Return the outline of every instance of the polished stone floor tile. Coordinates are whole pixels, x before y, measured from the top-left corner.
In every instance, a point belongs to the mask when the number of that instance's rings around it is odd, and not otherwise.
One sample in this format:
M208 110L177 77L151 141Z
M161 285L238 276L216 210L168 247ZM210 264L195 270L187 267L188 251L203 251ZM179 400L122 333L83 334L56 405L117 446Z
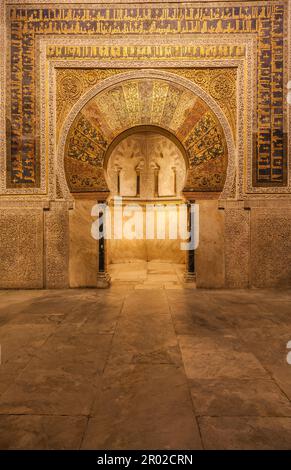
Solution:
M1 396L0 403L0 414L27 415L41 414L46 415L88 416L93 402L95 391L95 380L91 377L86 378L84 375L66 371L61 368L56 367L52 368L26 370L17 377L14 384L9 387Z
M180 357L177 340L171 320L170 315L153 315L149 313L146 316L141 314L124 316L120 321L112 342L111 351L109 358L109 362L117 363L132 363L144 361L156 361L159 356L162 361L176 362ZM145 334L145 324L149 325Z
M227 329L234 328L231 322L228 318L223 317L216 306L212 303L208 301L203 302L203 298L199 301L188 302L174 301L171 296L169 299L170 309L175 330L178 335L197 335L199 334L204 335L208 333L221 331Z
M54 370L54 368L58 368L70 373L83 375L90 377L93 375L102 373L110 353L112 339L112 335L83 334L81 329L79 332L69 333L66 331L61 331L50 337L40 351L36 352L32 360L29 365L28 369L43 369Z
M201 443L197 424L192 411L192 407L187 385L183 371L179 368L172 365L161 364L149 365L139 365L126 369L122 369L122 373L115 373L111 371L105 372L100 389L98 390L92 413L93 418L89 420L88 428L83 441L83 448L89 448L102 449L106 448L115 449L201 449Z
M131 315L135 316L140 315L150 315L154 316L161 315L170 315L169 307L166 295L164 291L157 290L155 286L151 288L151 292L138 292L136 291L132 293L124 299L123 314L126 315Z
M204 379L227 378L243 379L250 378L268 378L267 373L260 363L252 353L243 351L237 338L229 334L230 335L209 336L199 337L187 335L179 336L179 341L186 374L189 379Z
M14 324L10 323L3 326L0 331L1 353L1 366L5 365L13 369L15 365L22 365L27 363L32 358L34 353L41 348L48 338L51 335L56 331L57 327L56 323L47 324L43 323L29 324Z
M288 398L291 402L291 366L286 362L282 365L270 364L266 364L265 367L266 367L275 383L279 386L282 391Z
M7 450L64 450L77 449L80 447L83 435L87 425L87 418L83 417L43 416L0 416L0 428L6 432L0 432L0 449Z
M189 384L195 412L196 416L274 416L291 417L291 404L285 394L281 391L276 382L270 379L224 379L209 379L191 380Z
M291 435L291 365L287 364L288 343L291 339L291 291L263 290L196 290L194 284L185 284L183 278L184 265L150 262L132 266L113 266L113 285L109 290L83 289L28 291L0 291L0 333L1 355L0 378L0 449L68 449L72 448L141 449L215 449L290 449Z
M153 260L148 262L144 261L140 261L129 263L124 263L110 264L108 269L112 280L112 284L114 287L122 283L123 285L136 290L164 290L181 289L186 286L183 277L185 270L185 264L178 264L167 262L162 262ZM195 286L192 283L192 288Z
M216 450L290 450L291 434L291 418L287 417L201 417L199 421L202 437L205 449Z
M252 328L238 329L236 330L241 341L245 344L247 349L253 353L258 358L262 364L272 364L278 366L282 366L286 364L286 357L288 352L286 347L288 342L291 338L291 328L285 327L282 323L273 327L266 328L265 326L259 327L253 324ZM291 366L290 371L291 373Z

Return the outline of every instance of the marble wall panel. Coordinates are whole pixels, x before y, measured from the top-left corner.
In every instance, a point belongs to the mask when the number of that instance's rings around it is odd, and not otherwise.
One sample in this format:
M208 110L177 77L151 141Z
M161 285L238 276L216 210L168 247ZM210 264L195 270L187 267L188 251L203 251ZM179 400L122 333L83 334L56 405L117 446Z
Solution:
M198 288L220 288L225 286L225 265L224 242L224 211L219 210L217 200L200 200L199 202L200 224L200 228L199 245L196 254L196 282Z
M59 202L55 202L50 204L50 210L45 212L45 264L46 268L45 285L46 288L65 288L69 286L68 270L69 262L69 211L66 203Z
M261 288L274 287L278 288L291 287L291 206L279 208L280 202L279 200L276 207L259 207L251 209L251 250L250 255L251 263L250 267L251 285L253 287Z
M0 288L43 288L43 210L41 209L18 207L0 207Z
M166 205L157 212L153 213L153 222L154 234L152 239L146 238L146 223L145 206L142 210L142 239L129 239L128 230L128 217L123 214L122 223L122 228L123 234L122 239L112 239L108 241L108 259L110 263L118 263L136 261L138 260L147 261L157 260L181 264L185 262L185 251L181 251L181 241L178 222L177 223L177 239L171 239L170 235L171 229L174 233L178 216L178 212L176 212L176 205ZM135 230L135 226L133 221L133 230ZM163 226L165 235L163 239ZM160 234L158 237L158 231Z
M91 226L95 218L91 216L91 208L95 205L96 201L92 199L75 199L75 209L69 212L70 241L69 280L70 287L92 287L96 286L97 278L97 262L98 258L97 249L97 241L92 238L91 233Z
M225 228L224 232L225 236L224 243L225 241L225 286L229 288L246 288L249 284L249 260L250 238L250 211L246 210L242 207L235 208L225 208Z

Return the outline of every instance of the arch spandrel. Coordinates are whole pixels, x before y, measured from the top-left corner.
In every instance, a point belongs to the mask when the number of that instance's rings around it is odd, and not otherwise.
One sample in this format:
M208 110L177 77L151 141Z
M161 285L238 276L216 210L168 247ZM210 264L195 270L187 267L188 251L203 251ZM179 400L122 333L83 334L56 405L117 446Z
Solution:
M71 192L108 191L103 169L105 156L108 148L114 139L128 129L138 126L157 126L168 131L177 138L185 150L188 160L188 173L185 191L190 192L212 191L221 192L225 183L229 158L229 149L223 126L217 114L202 97L181 83L161 77L161 71L158 77L146 77L123 79L93 95L76 114L74 119L68 131L65 143L65 170L67 182Z

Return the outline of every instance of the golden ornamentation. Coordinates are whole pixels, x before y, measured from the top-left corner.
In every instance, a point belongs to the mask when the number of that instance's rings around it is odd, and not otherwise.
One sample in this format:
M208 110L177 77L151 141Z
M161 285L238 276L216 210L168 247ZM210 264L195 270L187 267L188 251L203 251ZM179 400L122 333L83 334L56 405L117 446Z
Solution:
M208 70L202 69L203 70L199 69L201 70L194 71L193 75L191 75L191 77L195 83L205 89L208 89L209 85L210 75Z
M67 69L57 69L56 73L57 89L57 141L59 136L59 131L63 122L73 106L83 94L96 84L105 79L125 71L124 69L73 69L69 68ZM75 93L73 92L75 87L76 89ZM71 87L71 92L69 92Z
M49 5L32 8L30 4L7 5L5 29L7 33L8 82L10 90L7 95L8 118L11 122L7 154L7 187L15 189L21 188L34 189L44 187L45 168L39 150L42 143L38 135L38 117L36 111L40 108L37 93L37 61L38 42L47 41L47 49L43 51L45 69L50 70L50 63L60 61L64 62L85 61L107 62L123 61L126 67L140 68L138 64L146 62L153 68L162 61L166 67L171 67L171 62L178 61L180 66L190 60L199 63L212 60L214 65L232 60L246 63L246 74L251 74L254 69L250 62L248 40L255 39L251 48L254 52L258 73L252 90L244 92L258 100L255 119L251 121L248 134L253 133L254 173L254 186L280 187L286 185L287 169L286 103L284 90L288 68L285 43L288 35L287 18L288 10L286 1L277 0L272 2L260 1L244 4L223 2L212 4L208 2L183 4L177 2L170 5L146 5L137 7L133 5ZM230 106L224 105L226 115L230 113ZM249 140L247 153L251 155ZM182 42L174 44L173 38ZM86 45L86 38L93 40ZM75 42L68 43L69 38Z
M172 132L184 146L189 159L189 171L192 175L192 183L195 179L195 185L187 188L187 190L222 190L225 177L228 157L224 133L220 124L215 114L203 100L179 84L162 79L143 78L123 81L104 90L91 99L77 116L69 132L67 140L65 159L67 178L71 191L95 191L103 189L104 181L99 188L100 174L99 169L103 168L103 160L106 150L113 139L128 128L130 123L130 127L142 125L156 125ZM203 170L206 163L208 175ZM78 168L78 179L76 175L76 164ZM151 106L144 106L147 101Z
M166 83L162 83L162 84L155 80L154 84L153 91L152 110L151 123L156 124L160 124L162 117L165 104L169 88L169 85Z
M236 132L236 113L237 109L235 92L236 84L236 69L228 67L229 68L218 68L214 69L210 68L196 69L183 68L179 69L162 69L189 79L209 93L217 102L225 113L231 125L235 138ZM127 72L129 69L58 69L57 74L57 120L58 124L62 123L72 107L80 97L94 85L104 79L117 74ZM173 108L174 105L173 100L177 100L182 92L170 86L168 92L168 96L161 97L161 105L166 113L170 116L169 108ZM78 78L78 84L81 88L81 92L79 96L65 94L61 85L62 82L68 83L76 81ZM147 95L146 104L143 99L144 94L140 91L140 87L145 85L139 83L138 90L133 91L133 95L139 92L140 96L140 102L139 106L150 106L149 101L151 97L151 91ZM135 112L141 112L137 110L128 116L120 114L122 106L119 106L119 113L117 110L117 115L122 122L131 118L132 122L131 125L138 121L137 116L133 117ZM111 97L117 106L117 99L125 100L115 89ZM174 119L178 122L183 119L184 110L181 108L181 116L179 119L177 114ZM219 95L218 90L219 86L224 89ZM155 117L153 122L158 123L158 117ZM174 127L174 122L171 123ZM167 120L165 115L165 122Z
M214 98L220 101L223 101L231 99L235 91L235 83L230 79L228 75L224 74L221 74L217 76L210 82L210 88L209 86L210 93Z
M236 140L237 123L236 122L237 106L236 93L235 95L237 76L237 72L235 68L227 67L229 68L219 68L187 69L183 68L179 69L172 69L171 72L189 79L195 83L211 95L222 109L227 117L232 129L234 139Z
M123 85L122 86L129 117L131 122L132 126L139 124L141 119L140 114L140 101L138 85L137 81L128 82ZM121 125L124 126L124 123Z
M66 100L75 101L79 98L82 92L82 83L77 73L71 72L70 75L63 75L59 81L58 86L59 90L58 90L60 95Z

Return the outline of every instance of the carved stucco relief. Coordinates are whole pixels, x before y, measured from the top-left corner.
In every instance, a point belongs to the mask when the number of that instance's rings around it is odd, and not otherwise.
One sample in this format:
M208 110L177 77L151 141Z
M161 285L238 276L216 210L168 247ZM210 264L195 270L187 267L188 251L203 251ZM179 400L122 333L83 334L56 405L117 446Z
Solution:
M70 189L75 192L82 191L101 191L105 189L102 180L102 171L104 167L104 158L108 147L117 136L128 129L144 125L157 126L174 134L183 146L187 157L188 175L185 190L189 191L222 191L224 185L228 156L227 147L223 130L217 117L210 107L192 91L171 80L167 80L168 73L163 71L163 78L143 78L140 71L140 78L123 80L104 90L89 100L76 117L71 127L67 138L65 152L65 164L67 179Z
M64 192L68 192L67 186L65 181L64 160L65 148L69 132L73 123L81 109L92 99L104 90L119 83L140 79L164 80L169 83L173 83L191 92L205 103L211 110L216 117L223 130L229 158L229 162L227 170L226 182L224 188L224 194L230 195L233 185L233 180L235 176L235 167L236 151L231 128L224 113L211 96L195 84L186 79L177 76L171 73L163 71L145 70L139 70L141 71L127 72L117 76L106 79L92 88L74 105L63 126L58 147L58 153L59 173L62 179Z
M38 37L40 54L39 69L39 85L41 109L40 112L40 121L39 125L40 129L41 141L40 147L41 151L41 186L39 190L35 189L33 191L29 189L25 190L25 194L35 194L44 195L48 192L48 197L55 197L56 191L58 185L58 194L61 194L60 187L60 182L56 185L56 178L52 176L56 173L55 159L51 156L56 153L56 130L54 124L56 117L56 113L55 104L57 99L56 94L56 73L59 68L75 67L84 68L91 68L97 65L105 68L113 63L106 61L83 60L79 61L57 60L50 60L47 68L46 50L50 42L72 44L75 39L69 38L50 38ZM193 68L194 64L197 68L205 69L210 66L217 68L217 72L222 68L232 67L233 71L237 69L241 81L242 75L243 60L232 59L214 60L183 60L183 68ZM169 67L173 68L181 65L181 61L169 60L164 60L160 61L156 60L153 65L160 68ZM253 39L250 35L246 35L244 44L249 45L246 52L248 65L253 64L251 59L252 55ZM148 62L130 60L125 64L134 67L149 66ZM249 99L242 103L242 97L239 93L238 100L238 104L239 110L247 101L251 110L253 101ZM195 41L201 44L207 44L211 43L210 39L195 36ZM230 44L229 38L222 35L219 38L219 42L224 45ZM238 174L237 184L242 188L242 170ZM118 68L124 67L124 61L119 61L115 60L114 65ZM172 37L171 40L167 39L167 43L178 44L177 39ZM242 135L242 124L238 123L238 136ZM20 194L24 191L20 189L12 191L8 190L9 193ZM180 43L187 44L189 39L184 38L178 41ZM249 142L249 159L251 159L251 142ZM81 43L88 43L88 38L82 38ZM247 114L249 120L251 120L252 112ZM238 165L242 167L243 163L240 158ZM138 37L138 43L142 44L142 39ZM252 75L248 75L248 82L250 82ZM165 42L165 38L161 38L161 43ZM243 45L240 37L239 44ZM223 109L223 104L221 100L220 104ZM48 112L45 103L48 103ZM235 39L232 37L231 45ZM224 109L226 116L228 111ZM240 81L237 86L241 86ZM232 131L234 124L232 121ZM196 80L199 81L199 75ZM48 131L47 138L45 136ZM48 69L48 76L46 72Z

